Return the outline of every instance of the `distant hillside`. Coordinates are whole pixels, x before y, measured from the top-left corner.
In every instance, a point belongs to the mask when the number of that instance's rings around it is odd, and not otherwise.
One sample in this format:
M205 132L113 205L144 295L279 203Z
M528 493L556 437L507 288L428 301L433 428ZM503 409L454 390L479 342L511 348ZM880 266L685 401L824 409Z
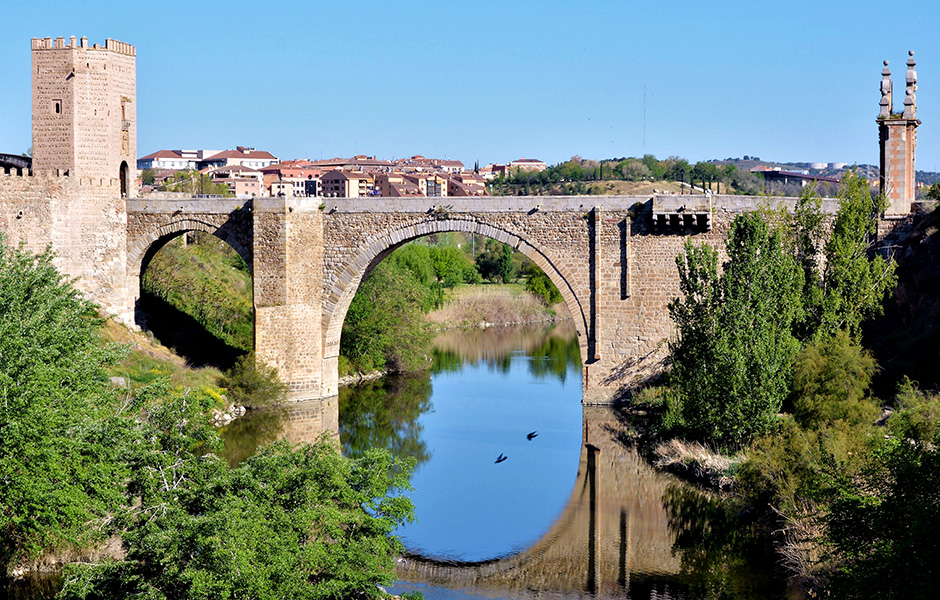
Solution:
M879 176L879 166L866 164L849 164L841 168L828 167L821 169L814 169L812 162L779 162L763 161L756 157L713 159L706 162L718 165L732 164L741 170L749 170L755 167L763 167L800 172L805 170L814 175L839 178L849 169L857 169L870 181L876 181ZM916 171L916 182L928 186L940 181L940 173L928 171Z

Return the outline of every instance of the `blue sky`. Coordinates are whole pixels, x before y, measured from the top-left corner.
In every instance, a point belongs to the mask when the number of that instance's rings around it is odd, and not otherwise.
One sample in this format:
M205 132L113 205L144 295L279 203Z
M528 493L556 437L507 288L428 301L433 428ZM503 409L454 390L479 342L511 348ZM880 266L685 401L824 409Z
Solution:
M84 36L98 44L111 37L137 46L138 152L141 156L159 149L257 147L283 158L324 158L362 154L391 158L421 154L484 164L528 157L556 164L576 154L590 159L650 153L696 160L754 155L766 160L878 163L876 118L882 60L889 59L895 77L896 107L901 108L906 51L913 49L918 63L918 169L940 171L940 14L933 1L885 2L615 2L409 1L255 2L56 2L4 0L0 13L0 152L20 153L30 145L30 37Z

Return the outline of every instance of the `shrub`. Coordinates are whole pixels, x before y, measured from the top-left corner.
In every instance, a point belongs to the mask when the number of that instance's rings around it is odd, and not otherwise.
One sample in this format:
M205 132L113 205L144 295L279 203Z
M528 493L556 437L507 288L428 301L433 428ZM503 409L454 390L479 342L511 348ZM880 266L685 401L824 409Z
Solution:
M940 427L940 394L932 393L926 393L918 389L915 384L905 377L899 385L896 400L896 411L888 421L889 428L893 435L903 439L908 439L916 441L930 441L937 437Z
M528 291L541 298L546 304L550 306L562 301L562 297L560 292L545 273L538 269L536 272L531 274L526 281L525 288Z
M810 344L795 359L793 382L795 418L803 427L816 427L842 420L854 425L872 424L878 417L879 409L875 402L866 396L876 365L874 359L844 332L840 331L835 336Z
M219 385L227 390L229 401L236 404L255 408L281 403L286 400L287 386L279 380L276 369L258 360L253 352L239 358L233 367L224 373Z

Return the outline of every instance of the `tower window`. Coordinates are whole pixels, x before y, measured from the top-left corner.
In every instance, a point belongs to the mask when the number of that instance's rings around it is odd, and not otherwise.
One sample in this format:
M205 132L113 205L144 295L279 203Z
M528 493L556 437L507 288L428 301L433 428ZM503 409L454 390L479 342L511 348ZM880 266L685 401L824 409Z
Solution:
M53 110L55 114L61 114L62 110L62 101L60 100L54 100L53 103Z

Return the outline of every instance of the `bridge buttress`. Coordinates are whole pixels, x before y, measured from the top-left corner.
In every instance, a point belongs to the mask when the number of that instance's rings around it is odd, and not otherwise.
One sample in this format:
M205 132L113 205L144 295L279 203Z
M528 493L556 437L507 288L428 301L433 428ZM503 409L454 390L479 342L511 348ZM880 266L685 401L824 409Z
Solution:
M300 210L306 199L263 198L254 200L253 278L255 311L255 351L258 358L276 368L282 380L289 385L289 399L307 399L325 397L322 389L324 369L320 323L323 263L323 232L322 213L318 210Z

